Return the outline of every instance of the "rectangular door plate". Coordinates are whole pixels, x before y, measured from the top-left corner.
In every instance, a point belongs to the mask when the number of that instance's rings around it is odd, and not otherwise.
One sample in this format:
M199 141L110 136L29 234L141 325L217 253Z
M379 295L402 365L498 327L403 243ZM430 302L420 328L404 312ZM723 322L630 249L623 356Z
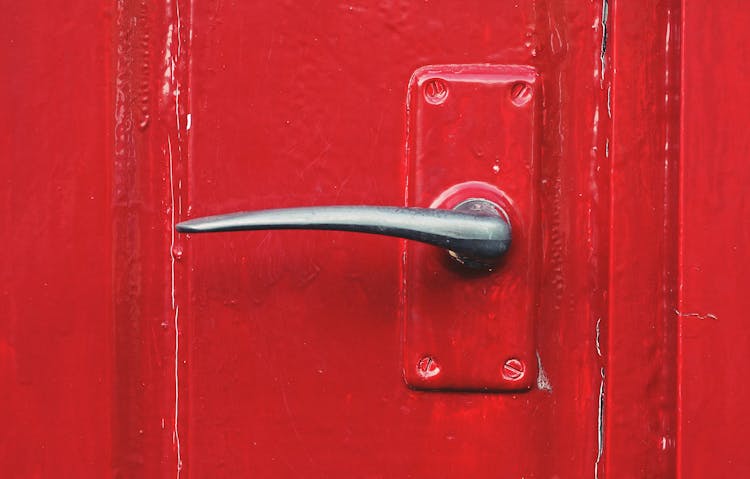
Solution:
M496 203L506 213L512 227L512 242L509 252L492 271L472 270L450 258L443 250L415 242L405 242L402 291L404 324L404 379L414 389L480 391L525 390L535 385L538 373L534 332L539 274L539 218L537 199L540 88L536 70L527 66L476 65L438 65L420 68L413 75L408 88L406 166L407 183L406 202L409 206L451 208L471 198L484 198Z

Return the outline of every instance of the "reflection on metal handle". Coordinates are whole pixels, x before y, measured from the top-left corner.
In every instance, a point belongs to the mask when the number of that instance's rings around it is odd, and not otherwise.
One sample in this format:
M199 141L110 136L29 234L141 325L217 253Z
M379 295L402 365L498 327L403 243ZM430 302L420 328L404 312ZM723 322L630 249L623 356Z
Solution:
M222 232L229 231L287 229L332 230L371 233L414 240L448 249L460 262L469 262L498 259L508 250L511 240L511 229L498 207L489 201L478 199L472 199L460 205L454 210L373 206L344 206L306 207L250 211L198 218L176 224L177 231L184 233Z

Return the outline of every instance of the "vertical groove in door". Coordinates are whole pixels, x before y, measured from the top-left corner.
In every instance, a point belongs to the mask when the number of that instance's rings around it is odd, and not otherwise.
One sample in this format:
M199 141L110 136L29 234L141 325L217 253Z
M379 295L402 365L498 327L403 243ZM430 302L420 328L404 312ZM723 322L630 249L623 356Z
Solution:
M606 465L607 477L676 477L677 349L678 236L680 49L681 10L679 1L615 2L610 2L611 20L610 50L613 80L610 103L613 120L612 141L609 149L611 157L611 201L608 354L605 421Z
M112 51L114 122L112 183L113 301L114 366L113 383L113 465L115 477L180 477L184 454L184 426L179 420L185 406L179 379L185 376L186 358L181 347L185 339L179 309L182 276L180 268L184 253L179 237L175 237L174 228L188 206L181 201L187 186L185 179L190 121L188 111L188 63L190 6L188 1L149 2L145 0L119 0L114 9Z

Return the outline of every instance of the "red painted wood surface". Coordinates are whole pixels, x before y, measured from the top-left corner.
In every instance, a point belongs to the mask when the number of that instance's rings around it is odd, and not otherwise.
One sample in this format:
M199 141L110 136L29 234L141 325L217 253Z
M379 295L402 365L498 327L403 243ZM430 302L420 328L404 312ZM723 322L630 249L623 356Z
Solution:
M746 408L750 401L750 385L746 380L750 365L750 331L746 326L750 297L746 292L750 259L746 245L750 236L750 208L745 197L750 183L750 164L747 159L750 148L750 140L745 130L750 121L750 96L747 89L750 56L744 45L748 15L746 4L736 1L726 2L719 10L697 1L683 0L682 120L681 124L680 273L679 304L676 313L680 335L679 410L680 471L685 478L750 476L750 456L743 445L750 423Z
M750 467L743 445L748 336L742 322L747 300L741 292L749 258L742 244L749 231L742 194L750 171L746 162L743 27L747 16L739 2L716 9L691 0L594 3L577 0L533 2L191 2L186 0L93 2L4 2L0 46L1 95L0 136L2 259L0 269L0 476L13 478L42 477L743 477ZM452 63L531 64L539 73L543 99L539 181L542 251L535 337L542 372L531 391L512 394L414 392L402 383L398 240L332 232L279 232L177 237L172 226L183 218L232 210L314 204L401 204L406 88L411 73L422 65Z
M176 195L191 216L246 209L313 204L401 204L404 193L402 174L406 86L413 71L426 64L475 63L544 64L545 99L549 99L542 156L547 151L540 194L548 245L541 291L538 352L550 386L515 395L458 394L411 391L402 383L399 308L399 242L376 237L317 232L198 236L179 242L184 249L176 285L182 337L181 383L188 387L180 402L183 471L193 475L280 477L387 477L488 477L500 472L511 477L593 476L596 468L601 364L595 345L595 325L602 312L605 270L590 272L601 246L590 242L592 229L604 231L605 223L590 225L591 183L606 185L606 175L591 177L592 164L603 154L604 136L595 136L596 109L605 103L599 74L601 31L590 27L599 24L600 5L552 5L553 12L534 10L532 3L406 3L383 9L369 2L350 6L323 1L313 10L290 4L196 4L190 53L190 111L189 154L172 180L187 187Z
M0 42L0 284L0 476L10 478L75 477L104 477L111 474L113 400L111 288L111 201L112 153L110 137L114 123L111 99L112 76L106 60L110 54L108 16L102 5L92 9L87 1L56 2L34 1L1 3Z
M677 285L679 122L679 84L680 2L647 1L643 2L615 2L610 9L609 47L612 84L607 114L611 115L610 166L609 274L606 354L607 364L601 375L605 378L604 450L607 477L675 477L676 421L677 322L675 316Z

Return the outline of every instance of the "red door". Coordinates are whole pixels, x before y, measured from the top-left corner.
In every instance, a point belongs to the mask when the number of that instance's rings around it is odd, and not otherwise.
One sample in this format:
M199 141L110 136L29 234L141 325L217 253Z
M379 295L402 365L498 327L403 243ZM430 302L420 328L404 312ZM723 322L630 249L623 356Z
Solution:
M748 110L741 33L747 20L740 5L715 10L692 1L436 2L193 2L188 0L3 3L0 63L4 81L1 147L3 252L0 304L0 471L3 477L314 477L415 478L744 477L750 470L743 443L748 334L741 321L748 302L742 292L749 257L742 243L750 231L743 193L750 174L744 130ZM204 215L296 206L365 205L445 209L476 197L491 201L512 229L511 250L490 270L471 270L451 260L443 249L401 239L339 231L254 231L187 235L176 232L177 223Z

